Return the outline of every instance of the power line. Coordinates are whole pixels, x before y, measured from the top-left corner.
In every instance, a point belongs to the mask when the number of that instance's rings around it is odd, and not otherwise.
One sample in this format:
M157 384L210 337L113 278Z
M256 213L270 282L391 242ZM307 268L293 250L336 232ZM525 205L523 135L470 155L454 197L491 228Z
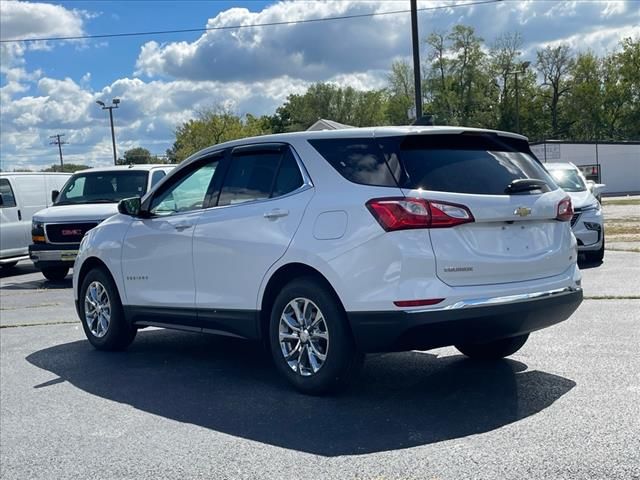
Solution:
M310 19L305 19L286 21L260 23L256 24L219 26L215 27L207 27L184 29L132 32L58 37L24 38L22 39L8 39L0 40L0 43L35 42L42 41L59 41L93 39L125 37L183 33L203 32L221 30L234 30L248 28L289 25L295 24L316 23L328 21L341 20L400 14L405 13L410 13L409 9L382 12L376 12ZM503 0L481 0L467 3L418 8L417 11L428 11L488 4L501 2Z

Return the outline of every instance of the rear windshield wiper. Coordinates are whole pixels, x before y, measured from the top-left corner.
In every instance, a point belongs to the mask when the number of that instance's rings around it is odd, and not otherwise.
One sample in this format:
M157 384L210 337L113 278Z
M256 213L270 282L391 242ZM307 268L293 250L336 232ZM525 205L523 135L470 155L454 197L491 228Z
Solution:
M505 189L505 194L510 194L530 191L537 190L544 190L548 189L548 184L544 180L538 179L516 179L511 182Z

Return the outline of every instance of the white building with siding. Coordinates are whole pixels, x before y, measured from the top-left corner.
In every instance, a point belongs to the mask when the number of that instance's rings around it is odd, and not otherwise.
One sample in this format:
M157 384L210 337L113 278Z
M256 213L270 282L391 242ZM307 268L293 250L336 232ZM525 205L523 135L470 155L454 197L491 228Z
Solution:
M603 195L621 194L640 194L640 142L631 141L627 142L569 142L548 140L547 142L531 143L531 151L543 162L570 162L580 167L587 178L606 185Z

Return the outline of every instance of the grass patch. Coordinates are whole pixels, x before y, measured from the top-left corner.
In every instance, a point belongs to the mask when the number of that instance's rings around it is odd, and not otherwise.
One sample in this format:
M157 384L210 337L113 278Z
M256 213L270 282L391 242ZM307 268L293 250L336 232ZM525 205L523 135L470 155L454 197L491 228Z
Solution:
M640 253L640 247L614 247L606 246L606 250L608 251L629 252L636 253Z
M640 205L640 199L638 198L622 199L613 199L609 200L605 198L603 198L602 203L604 205Z
M624 224L626 223L605 223L605 235L609 236L622 235L640 235L640 223Z

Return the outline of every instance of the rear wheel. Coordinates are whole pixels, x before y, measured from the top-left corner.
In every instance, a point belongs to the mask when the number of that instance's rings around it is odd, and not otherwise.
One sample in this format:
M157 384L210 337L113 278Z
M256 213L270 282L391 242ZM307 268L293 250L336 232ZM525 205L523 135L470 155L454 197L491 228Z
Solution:
M527 341L529 334L525 334L519 336L502 339L487 343L469 344L454 345L458 350L465 355L471 358L484 359L497 359L506 357L511 355L518 351Z
M47 267L42 269L42 273L48 280L55 281L60 281L64 279L67 275L69 271L69 267Z
M356 348L342 307L328 287L311 277L307 277L294 280L283 288L274 303L271 314L269 337L272 356L279 371L289 382L301 392L309 394L322 394L344 388L359 371L364 357Z
M109 275L103 269L97 268L90 271L84 279L79 294L79 310L84 331L90 343L99 350L123 350L127 348L135 337L137 330L126 321L117 288Z

